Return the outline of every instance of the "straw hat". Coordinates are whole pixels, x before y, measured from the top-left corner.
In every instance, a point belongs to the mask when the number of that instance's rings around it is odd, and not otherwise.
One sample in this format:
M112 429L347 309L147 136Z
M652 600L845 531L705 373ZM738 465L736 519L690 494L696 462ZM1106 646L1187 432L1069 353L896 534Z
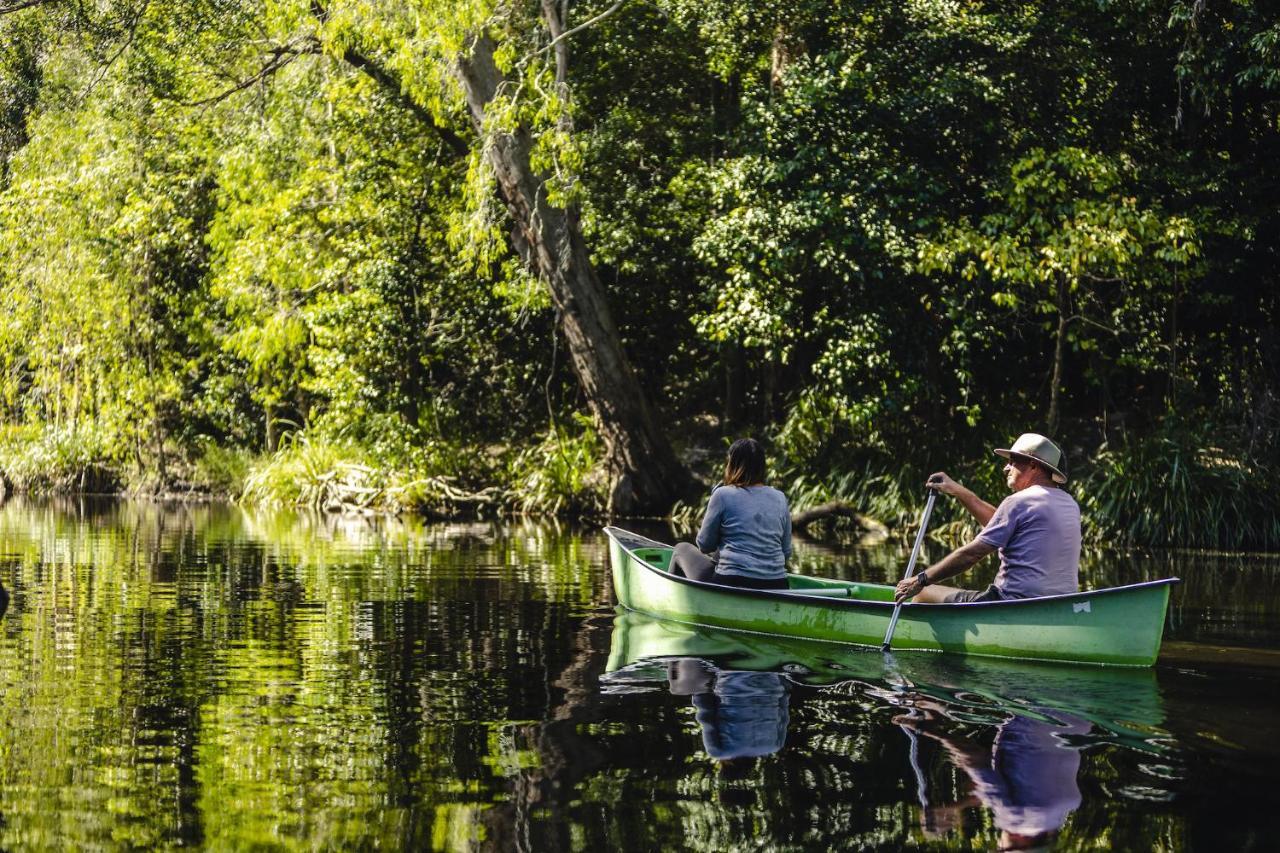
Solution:
M1033 459L1042 464L1051 471L1053 481L1059 484L1066 484L1067 476L1061 469L1065 467L1062 450L1052 441L1041 435L1033 433L1025 433L1018 437L1011 448L998 448L993 451L998 455L1008 458L1014 455Z

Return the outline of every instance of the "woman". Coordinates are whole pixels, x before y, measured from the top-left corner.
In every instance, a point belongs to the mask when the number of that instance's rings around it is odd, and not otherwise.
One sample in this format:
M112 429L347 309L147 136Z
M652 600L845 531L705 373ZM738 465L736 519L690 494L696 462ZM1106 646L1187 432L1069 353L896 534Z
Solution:
M791 553L791 522L787 500L781 492L764 484L766 462L763 448L755 439L737 440L729 449L722 483L712 493L695 546L688 543L676 544L672 561L672 573L696 580L757 589L786 589L787 585L785 564Z

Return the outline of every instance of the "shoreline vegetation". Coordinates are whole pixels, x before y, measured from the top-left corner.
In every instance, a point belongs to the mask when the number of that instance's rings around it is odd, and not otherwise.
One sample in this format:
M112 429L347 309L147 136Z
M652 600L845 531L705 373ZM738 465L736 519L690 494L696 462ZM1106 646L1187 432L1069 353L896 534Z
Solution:
M598 520L608 518L599 446L587 419L580 418L576 435L563 434L525 450L491 447L468 454L459 448L446 455L456 463L450 469L398 466L357 447L310 440L296 433L273 455L202 444L203 455L187 463L169 459L170 480L156 480L155 468L139 473L104 453L107 445L88 436L8 431L0 445L0 480L5 496L102 494L167 500L218 499L258 508L303 509L346 515L402 515L441 520L523 515ZM1082 505L1086 541L1095 545L1138 546L1265 551L1280 548L1280 511L1266 472L1252 469L1215 448L1187 448L1166 437L1134 443L1124 453L1103 448L1080 466L1068 488ZM870 542L913 535L927 470L915 465L891 471L886 463L822 478L796 470L784 456L772 480L790 496L797 532L815 539ZM1005 494L995 458L961 460L949 470L996 501ZM930 536L941 541L960 542L975 532L967 515L941 504ZM694 474L707 492L718 473L719 454L712 448L692 447L684 455L701 462ZM697 528L706 498L677 502L663 518L685 528Z
M1280 549L1280 70L1276 13L1265 3L893 2L511 2L442 0L437 3L249 0L36 0L0 6L0 468L9 490L222 494L246 504L445 517L506 513L696 519L729 440L749 434L764 441L795 512L830 510L808 528L817 535L876 536L910 531L928 472L945 470L991 500L1005 491L989 448L1032 430L1063 445L1091 542L1233 549ZM963 538L965 520L943 503L936 535Z

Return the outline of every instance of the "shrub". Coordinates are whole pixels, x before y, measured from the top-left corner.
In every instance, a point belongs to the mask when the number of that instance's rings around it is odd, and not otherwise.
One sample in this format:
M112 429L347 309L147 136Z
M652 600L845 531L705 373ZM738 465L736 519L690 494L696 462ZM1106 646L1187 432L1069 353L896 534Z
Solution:
M538 445L522 451L516 455L510 469L511 492L514 503L522 512L538 514L590 515L602 512L606 504L604 479L601 474L602 444L589 417L577 413L569 426L552 428Z
M451 516L463 511L476 512L502 504L503 492L495 487L475 489L471 484L494 467L481 450L432 442L408 451L405 458L388 459L353 443L297 432L288 435L277 452L250 466L239 499L243 504L270 507L301 507L328 511L396 513L410 511L436 516ZM457 471L470 472L462 477Z
M191 484L212 494L237 498L242 494L254 460L254 454L241 448L220 446L211 440L204 439L199 443L196 457L191 467Z
M43 425L7 427L0 434L0 470L16 491L51 492L107 493L117 491L121 483L123 465L117 453L113 452L114 443L105 431L92 424L83 424L76 427L55 427Z
M1101 449L1080 484L1081 502L1089 539L1106 544L1243 549L1272 549L1280 544L1280 507L1273 473L1261 460L1250 458L1244 450L1213 443L1220 435L1208 424L1194 426L1172 422L1152 436Z

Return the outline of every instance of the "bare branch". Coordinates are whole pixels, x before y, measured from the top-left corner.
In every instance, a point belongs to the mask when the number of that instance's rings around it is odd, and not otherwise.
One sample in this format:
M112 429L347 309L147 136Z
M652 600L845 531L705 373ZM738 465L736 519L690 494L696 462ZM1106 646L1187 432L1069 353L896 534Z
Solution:
M521 60L522 65L534 57L556 48L561 42L578 33L604 20L619 11L627 0L618 0L613 5L599 14L577 26L565 31L554 37L548 44L528 55Z
M291 43L279 46L268 52L270 59L255 73L215 95L195 101L181 102L183 106L196 107L208 106L225 100L235 94L248 88L269 77L303 55L319 55L321 52L319 44L313 37L309 37L298 44Z
M16 12L25 9L46 4L53 0L18 0L18 2L11 2L0 5L0 16Z
M843 517L852 519L865 531L878 534L887 532L883 524L859 512L850 504L844 501L835 500L793 514L791 520L793 531L802 532L813 522L821 518L834 517Z
M1114 335L1119 334L1119 330L1105 325L1081 314L1075 314L1065 318L1063 322L1068 323L1079 321L1091 325L1108 333Z

